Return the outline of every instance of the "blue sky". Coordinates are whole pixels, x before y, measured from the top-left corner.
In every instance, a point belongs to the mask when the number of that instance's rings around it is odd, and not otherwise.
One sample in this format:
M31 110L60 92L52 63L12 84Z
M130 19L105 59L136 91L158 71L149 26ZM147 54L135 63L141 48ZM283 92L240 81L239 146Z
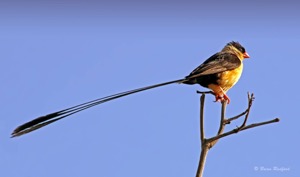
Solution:
M244 71L242 77L236 86L227 93L231 99L227 114L230 117L241 112L246 108L247 92L253 92L256 97L249 119L249 123L259 122L279 117L282 122L249 130L223 139L209 152L205 170L205 176L220 176L225 174L232 177L253 177L300 176L300 163L297 157L300 146L298 141L299 129L298 108L300 96L298 92L300 28L298 2L280 2L256 1L242 2L230 1L226 2L166 1L108 1L59 1L0 1L0 27L1 91L0 132L1 176L13 177L94 176L116 177L121 176L139 177L194 176L196 171L199 157L199 96L194 92L201 86L171 85L144 92L104 104L83 112L19 138L9 138L13 129L20 124L39 116L100 97L144 86L181 78L185 76L206 59L232 40L236 40L243 44L252 58L244 62ZM220 104L213 102L214 97L208 96L206 100L206 133L208 137L215 135L218 127ZM241 123L237 121L228 126L226 130L231 130ZM267 171L262 169L287 168L284 172L273 170Z

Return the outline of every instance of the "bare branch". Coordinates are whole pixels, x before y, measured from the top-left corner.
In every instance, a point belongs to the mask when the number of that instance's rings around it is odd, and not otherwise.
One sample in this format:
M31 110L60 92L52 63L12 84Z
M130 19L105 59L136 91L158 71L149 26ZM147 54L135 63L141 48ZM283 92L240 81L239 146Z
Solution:
M247 121L249 114L251 106L252 108L252 104L254 100L254 98L255 98L253 93L250 95L248 91L248 105L247 109L243 112L231 118L228 118L227 121L226 119L224 123L226 124L230 124L231 122L232 121L237 119L246 114L247 114L245 118L243 123L245 127L246 122L244 121Z
M204 123L204 107L205 99L205 95L203 92L200 98L200 133L201 141L201 145L203 145L205 138Z
M219 128L217 135L217 136L223 133L226 125L225 122L226 121L225 117L226 111L227 101L225 100L226 101L222 101L221 114L221 116ZM211 148L216 144L218 140L214 141L211 141L209 147Z
M209 150L208 144L206 142L205 138L204 121L204 108L205 98L205 94L211 94L211 92L203 92L197 91L197 93L201 93L202 94L200 98L200 132L201 148L201 152L199 160L198 168L197 170L196 177L202 177L204 169L206 159L207 155L207 154Z
M248 119L249 115L253 100L254 100L254 95L252 92L251 96L249 92L248 93L248 110L245 116L244 122L243 123L240 127L240 129L243 127L245 127Z
M227 101L222 101L221 113L220 126L218 131L218 135L222 133L225 127L225 123L224 125L226 111Z
M239 131L247 130L248 129L253 128L264 125L278 122L281 120L279 118L275 118L275 119L267 121L256 123L251 124L247 126L241 128ZM234 130L236 130L235 128Z
M218 141L218 140L222 138L248 129L253 128L260 126L277 122L281 121L280 120L279 118L275 118L275 119L263 122L256 123L246 126L249 115L254 98L254 94L249 95L251 94L248 93L248 106L246 110L240 114L231 118L227 119L225 117L226 111L227 101L222 101L221 116L219 128L217 135L208 139L206 139L204 133L205 133L204 128L204 110L205 94L211 94L215 95L211 92L202 92L198 91L196 92L202 94L200 100L200 127L201 147L201 151L196 177L202 177L203 175L204 168L206 159L209 149L215 145ZM225 126L231 122L232 121L244 116L245 114L244 120L241 126L230 131L224 133Z
M224 123L226 124L230 124L231 122L232 121L237 119L244 115L248 112L249 108L248 107L245 111L231 118L226 119Z
M206 158L209 150L209 147L207 143L205 143L202 145L201 152L199 162L197 171L196 176L197 177L202 177L203 175Z
M279 118L275 118L275 119L263 122L258 123L254 123L250 125L239 128L237 128L222 134L211 138L207 139L207 142L212 142L222 138L228 136L232 134L239 133L237 132L243 131L248 129L253 128L264 125L278 122L281 120Z

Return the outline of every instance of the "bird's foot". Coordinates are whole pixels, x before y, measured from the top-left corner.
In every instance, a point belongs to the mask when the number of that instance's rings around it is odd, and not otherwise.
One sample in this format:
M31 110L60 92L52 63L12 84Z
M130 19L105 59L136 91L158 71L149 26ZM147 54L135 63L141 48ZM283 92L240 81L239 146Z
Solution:
M225 94L215 94L215 98L216 98L215 102L221 101L219 102L225 102L226 101L228 105L230 102L230 101L229 97Z
M230 103L230 99L225 93L223 97L224 97L224 100L222 101L227 101L227 105L228 104Z

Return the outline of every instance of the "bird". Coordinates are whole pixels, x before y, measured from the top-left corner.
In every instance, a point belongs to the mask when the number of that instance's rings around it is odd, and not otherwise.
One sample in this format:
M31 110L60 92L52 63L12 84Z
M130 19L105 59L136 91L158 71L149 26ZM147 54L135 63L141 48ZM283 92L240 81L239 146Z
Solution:
M12 131L11 137L15 137L23 135L43 127L57 121L84 110L103 103L113 100L136 93L154 88L176 83L189 85L198 84L202 86L211 90L215 97L215 102L225 102L230 103L230 99L227 95L226 92L235 85L240 78L243 70L243 60L250 57L243 46L239 42L231 41L225 45L221 51L214 54L193 70L190 74L183 78L140 88L127 91L111 95L97 99L87 102L65 109L42 116L36 118L19 126Z

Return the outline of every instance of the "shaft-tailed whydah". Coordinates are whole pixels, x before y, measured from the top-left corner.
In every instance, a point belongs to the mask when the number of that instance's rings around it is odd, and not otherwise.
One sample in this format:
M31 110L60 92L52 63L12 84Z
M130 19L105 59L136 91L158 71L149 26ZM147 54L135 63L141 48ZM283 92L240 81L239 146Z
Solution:
M128 91L108 96L91 101L59 111L42 116L32 120L19 126L13 131L12 136L13 137L19 136L30 132L40 128L76 113L100 104L116 99L139 92L151 89L158 87L175 83L192 85L193 84L199 84L204 87L208 88L214 93L216 101L225 101L230 102L229 98L225 93L236 84L240 77L242 73L243 67L243 59L250 57L243 46L240 43L232 41L225 45L223 49L210 57L199 66L195 69L187 76L181 79L166 82L149 86Z

